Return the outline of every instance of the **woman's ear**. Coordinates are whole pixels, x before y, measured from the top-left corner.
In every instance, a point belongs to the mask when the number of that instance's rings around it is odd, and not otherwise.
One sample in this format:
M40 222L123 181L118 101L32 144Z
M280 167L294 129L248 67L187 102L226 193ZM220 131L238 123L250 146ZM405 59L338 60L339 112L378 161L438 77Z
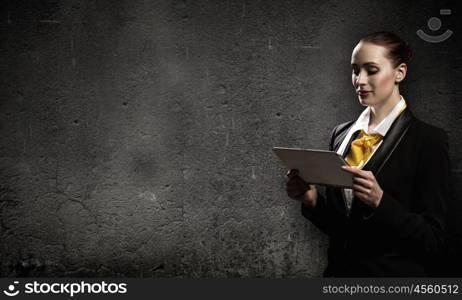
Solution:
M396 72L395 84L396 83L400 83L405 78L407 71L407 65L404 63L402 63L395 68Z

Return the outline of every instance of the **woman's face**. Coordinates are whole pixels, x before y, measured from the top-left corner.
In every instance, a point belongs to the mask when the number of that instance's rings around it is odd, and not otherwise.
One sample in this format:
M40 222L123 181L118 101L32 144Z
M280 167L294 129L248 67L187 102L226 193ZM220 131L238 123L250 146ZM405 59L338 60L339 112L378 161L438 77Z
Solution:
M392 62L386 55L388 50L384 47L370 43L366 43L360 42L353 50L351 61L352 69L352 82L361 104L365 106L380 106L384 104L390 99L394 92L399 94L398 86L394 83L401 80L399 71L393 67Z

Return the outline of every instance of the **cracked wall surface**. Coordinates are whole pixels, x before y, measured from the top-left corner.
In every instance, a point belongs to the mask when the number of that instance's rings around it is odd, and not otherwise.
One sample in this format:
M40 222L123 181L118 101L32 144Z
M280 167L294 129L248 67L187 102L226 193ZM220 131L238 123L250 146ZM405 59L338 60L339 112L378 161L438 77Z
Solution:
M379 30L395 31L415 47L415 56L401 90L414 113L427 122L444 128L450 136L453 196L449 201L451 242L450 273L461 271L459 235L462 191L461 70L461 41L455 37L439 44L425 43L414 34L418 28L426 29L428 19L453 3L437 1L165 1L4 1L1 8L0 169L0 275L5 276L137 276L172 277L320 277L326 263L327 237L301 216L299 203L289 199L284 192L285 171L270 150L275 146L327 149L331 130L337 124L355 118L361 110L350 82L350 58L353 47L362 35ZM444 18L442 27L462 34L462 27L452 15Z

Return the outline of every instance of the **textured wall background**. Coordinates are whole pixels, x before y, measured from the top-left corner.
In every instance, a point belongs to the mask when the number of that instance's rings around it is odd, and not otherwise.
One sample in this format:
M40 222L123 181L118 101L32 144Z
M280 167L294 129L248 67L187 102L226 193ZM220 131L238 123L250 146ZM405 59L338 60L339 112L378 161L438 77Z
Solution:
M320 276L325 265L326 237L300 215L300 204L287 198L284 191L285 171L270 151L273 146L301 147L326 149L333 125L355 118L361 110L350 82L350 54L360 36L376 30L392 30L413 44L416 54L401 92L417 116L448 131L450 136L454 196L450 201L451 260L459 256L457 230L460 224L462 187L461 72L460 12L454 3L435 1L117 1L11 1L2 4L0 21L1 39L0 169L1 174L0 215L1 232L0 255L2 276L106 276L267 277ZM420 27L428 32L427 21L432 15L444 21L437 35L449 28L455 35L441 44L430 44L419 39L415 33ZM448 272L460 273L462 262L452 261ZM452 16L439 16L440 8L452 8Z

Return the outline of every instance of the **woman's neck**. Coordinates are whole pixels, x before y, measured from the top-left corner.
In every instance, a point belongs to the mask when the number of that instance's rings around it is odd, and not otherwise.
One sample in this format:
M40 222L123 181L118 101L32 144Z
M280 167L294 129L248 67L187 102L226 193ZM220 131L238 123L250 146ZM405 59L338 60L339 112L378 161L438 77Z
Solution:
M370 114L369 125L373 125L375 126L381 122L393 109L400 100L401 97L399 91L395 92L392 94L388 100L384 101L382 105L371 106L370 108L371 112Z

